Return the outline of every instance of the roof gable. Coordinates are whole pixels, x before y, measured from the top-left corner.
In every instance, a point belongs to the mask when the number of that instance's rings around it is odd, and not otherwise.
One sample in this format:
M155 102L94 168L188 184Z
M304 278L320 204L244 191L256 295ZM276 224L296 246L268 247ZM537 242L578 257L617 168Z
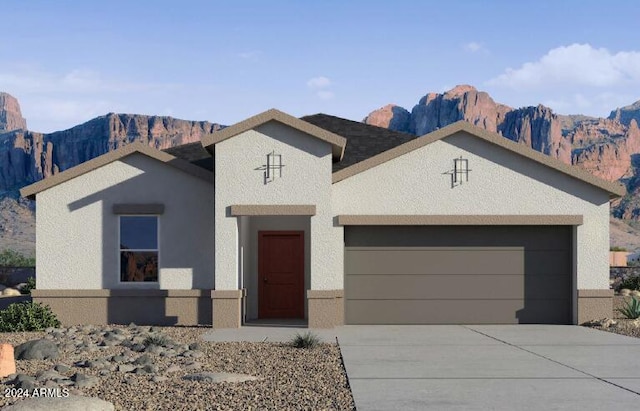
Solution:
M627 194L624 186L616 182L612 182L599 178L576 166L568 165L556 159L541 153L529 147L514 142L500 135L475 126L465 121L459 121L450 125L402 144L337 172L333 173L333 184L422 147L455 134L462 131L472 136L496 145L584 182L609 192L611 198L616 198Z
M206 135L202 138L202 146L208 148L211 146L271 121L276 121L317 138L332 145L332 152L334 159L340 160L343 156L346 143L346 139L341 136L302 120L294 117L275 109L271 109L228 127L210 134Z
M20 190L21 196L34 199L36 194L40 192L65 182L135 153L139 153L167 164L178 169L203 180L213 183L213 174L199 166L190 163L165 152L161 151L139 142L135 142L85 162L25 187Z

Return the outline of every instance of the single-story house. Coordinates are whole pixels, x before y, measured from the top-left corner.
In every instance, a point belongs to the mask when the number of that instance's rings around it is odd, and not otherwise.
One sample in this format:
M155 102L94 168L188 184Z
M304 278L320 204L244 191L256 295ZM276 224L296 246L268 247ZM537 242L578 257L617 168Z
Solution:
M322 114L297 118L276 110L270 110L204 137L201 142L160 150L135 142L23 188L22 195L36 200L36 236L37 286L32 299L49 305L64 323L212 324L214 328L237 327L256 319L296 319L308 321L309 327L331 327L343 324L486 324L533 323L572 324L612 315L612 292L609 288L609 201L625 194L624 186L604 180L486 130L462 121L419 137Z

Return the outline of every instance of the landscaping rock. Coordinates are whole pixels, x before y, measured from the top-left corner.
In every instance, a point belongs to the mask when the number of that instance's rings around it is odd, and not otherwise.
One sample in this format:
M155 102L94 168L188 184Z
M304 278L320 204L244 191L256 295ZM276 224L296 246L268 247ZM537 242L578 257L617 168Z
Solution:
M584 325L586 326L593 327L597 327L608 328L617 324L617 321L607 318L602 318L604 319L597 320L593 320L585 323Z
M14 349L11 344L0 344L0 377L5 377L10 375L16 373L16 366L15 362Z
M6 288L2 291L2 295L8 297L18 296L22 295L19 290L18 290L14 288Z
M89 388L97 385L100 381L99 377L84 375L86 374L77 373L72 377L72 381L74 381L74 385L78 388Z
M119 364L121 365L118 365L117 370L122 373L125 373L132 372L136 367L132 365L123 364Z
M54 366L54 370L58 372L59 373L66 373L70 371L71 369L70 367L64 364L58 364Z
M39 360L50 359L54 359L58 357L59 353L57 345L53 342L43 339L34 340L18 345L15 349L14 355L16 360L29 360L34 359Z
M70 396L68 397L42 397L28 398L6 407L2 411L113 411L115 408L113 404L98 398L78 396Z
M145 354L136 359L133 363L137 365L144 365L152 363L152 360L149 355Z
M222 382L229 382L236 383L241 382L258 380L260 378L245 374L226 373L206 372L200 372L202 373L191 374L184 376L183 379L194 381L219 383Z

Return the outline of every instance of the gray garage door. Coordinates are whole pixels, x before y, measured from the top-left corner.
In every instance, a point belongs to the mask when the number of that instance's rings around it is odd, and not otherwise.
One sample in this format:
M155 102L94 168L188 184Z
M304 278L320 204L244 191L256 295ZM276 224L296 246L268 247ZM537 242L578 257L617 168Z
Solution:
M572 231L570 226L347 226L345 230L345 318L346 324L503 324L526 323L569 324L571 317Z

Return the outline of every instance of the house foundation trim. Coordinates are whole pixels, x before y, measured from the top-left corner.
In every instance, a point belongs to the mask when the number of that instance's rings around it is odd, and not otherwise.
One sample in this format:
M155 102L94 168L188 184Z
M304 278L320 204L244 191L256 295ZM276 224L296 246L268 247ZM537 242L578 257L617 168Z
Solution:
M614 291L610 289L582 289L577 291L578 304L578 324L582 324L589 321L613 317L613 301Z
M242 312L242 301L246 294L246 289L239 289L237 290L212 290L211 293L213 317L213 328L241 328Z
M454 225L583 225L583 215L338 215L338 225Z
M88 324L100 325L109 324L128 324L132 322L139 325L212 325L210 290L171 290L149 289L72 289L68 290L60 289L48 290L34 289L31 294L33 301L49 306L63 325Z
M307 290L308 308L308 328L331 328L344 324L344 290Z

